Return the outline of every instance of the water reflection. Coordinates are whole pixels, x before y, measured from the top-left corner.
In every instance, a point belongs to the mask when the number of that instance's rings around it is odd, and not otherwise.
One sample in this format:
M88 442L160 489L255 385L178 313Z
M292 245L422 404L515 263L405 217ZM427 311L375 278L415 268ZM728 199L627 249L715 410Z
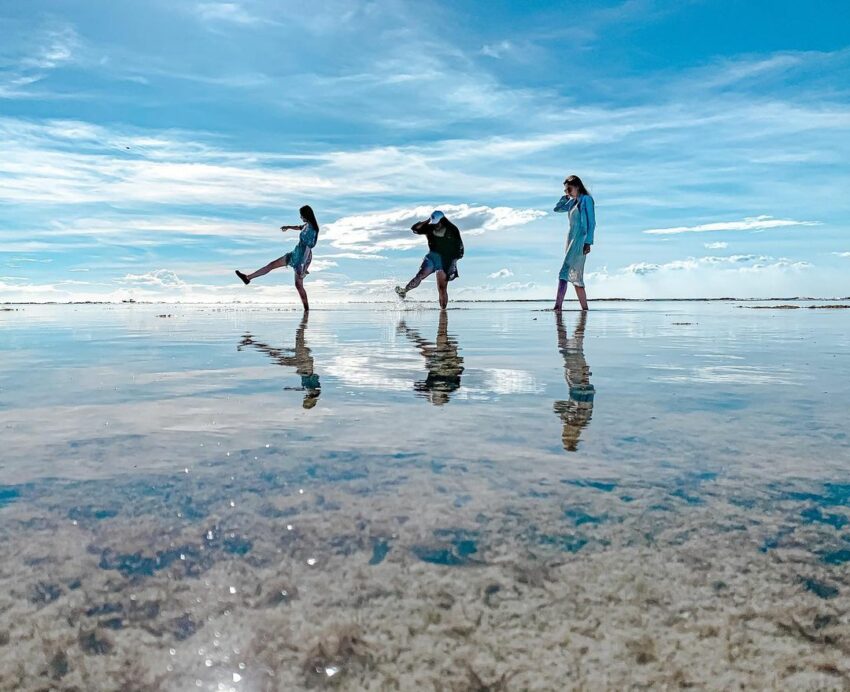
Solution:
M587 316L587 312L580 312L573 333L573 337L569 339L561 313L556 314L558 348L564 360L565 377L569 394L569 399L554 402L554 411L561 417L563 424L562 440L565 451L576 451L582 429L588 425L592 416L595 388L590 382L591 372L584 355L583 346Z
M287 348L279 349L255 340L249 332L244 335L238 347L239 351L246 346L250 346L265 353L281 366L294 367L296 372L301 378L301 383L299 387L283 387L289 391L301 391L305 392L302 405L306 409L311 409L317 404L321 391L319 376L314 370L314 361L311 350L306 343L305 333L308 325L309 316L306 312L296 331L294 348Z
M414 382L414 390L427 398L435 405L442 405L448 402L451 394L461 387L461 375L464 370L463 359L458 353L458 344L455 338L448 335L447 331L448 323L447 313L443 311L440 315L435 343L431 343L422 337L417 330L408 327L403 318L399 323L397 329L416 345L424 358L428 373L426 379Z

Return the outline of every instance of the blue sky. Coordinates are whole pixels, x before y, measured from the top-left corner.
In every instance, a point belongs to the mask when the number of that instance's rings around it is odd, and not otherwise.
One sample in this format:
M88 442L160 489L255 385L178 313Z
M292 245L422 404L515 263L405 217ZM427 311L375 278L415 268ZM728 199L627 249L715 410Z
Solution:
M308 286L315 301L392 299L391 286L414 274L425 248L408 230L410 223L441 207L464 231L467 252L451 294L458 298L549 298L563 257L567 221L552 212L566 174L580 174L597 200L598 231L585 273L590 297L850 296L850 23L844 3L678 1L558 2L285 2L266 0L223 2L32 0L0 5L0 301L129 298L198 301L295 301L291 272L279 270L245 288L234 279L233 268L251 270L291 249L296 237L279 233L279 225L296 223L298 206L311 203L322 227ZM436 293L431 282L419 289L422 299Z

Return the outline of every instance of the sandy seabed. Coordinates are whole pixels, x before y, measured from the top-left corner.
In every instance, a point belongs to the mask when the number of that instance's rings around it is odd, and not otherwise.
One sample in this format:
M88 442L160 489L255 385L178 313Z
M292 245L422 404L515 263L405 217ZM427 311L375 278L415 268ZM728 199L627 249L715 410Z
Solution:
M580 477L540 466L508 477L494 468L473 475L463 463L436 466L422 457L359 459L356 465L332 454L318 463L293 463L284 471L261 461L229 480L213 465L185 474L25 485L3 491L0 527L6 558L0 566L0 689L19 690L459 690L741 689L850 690L850 486L806 479L751 483L716 474L674 474L651 481Z

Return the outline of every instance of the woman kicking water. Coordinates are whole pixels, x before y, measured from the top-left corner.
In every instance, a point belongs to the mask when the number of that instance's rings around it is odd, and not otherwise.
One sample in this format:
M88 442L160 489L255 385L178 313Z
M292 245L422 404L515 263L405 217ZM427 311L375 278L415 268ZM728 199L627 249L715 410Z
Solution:
M423 260L418 272L404 288L397 286L394 290L403 300L409 291L417 287L424 279L435 271L441 309L446 309L448 301L447 287L449 282L458 277L457 261L464 256L464 248L459 229L440 211L434 211L428 219L415 223L412 227L413 232L427 237L429 251Z
M568 212L569 224L569 232L566 249L566 253L559 276L559 281L554 308L557 312L561 310L568 283L573 283L582 310L588 310L587 300L583 277L586 255L591 251L596 223L593 199L578 176L572 175L564 180L565 194L555 206L554 212Z
M304 277L309 273L308 269L312 259L312 249L317 243L319 228L314 212L310 206L305 205L300 208L299 212L303 223L299 226L282 226L280 230L284 232L288 230L300 230L299 242L292 251L252 273L247 275L236 269L237 276L247 285L251 280L264 275L275 269L288 266L292 267L295 273L295 285L303 304L304 310L308 311L309 307L307 294L303 284Z

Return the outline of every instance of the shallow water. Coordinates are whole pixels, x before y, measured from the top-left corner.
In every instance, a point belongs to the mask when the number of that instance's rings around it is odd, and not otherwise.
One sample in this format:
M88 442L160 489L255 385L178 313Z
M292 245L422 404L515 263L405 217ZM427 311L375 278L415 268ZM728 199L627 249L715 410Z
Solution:
M567 311L560 320L536 304L467 305L449 311L381 306L314 310L307 320L287 309L166 306L25 306L0 313L0 527L8 558L0 569L0 688L108 688L130 683L149 689L291 689L331 685L351 689L551 689L690 684L742 684L841 690L850 678L850 446L846 417L850 404L850 310L754 310L737 303L604 303L587 315Z

